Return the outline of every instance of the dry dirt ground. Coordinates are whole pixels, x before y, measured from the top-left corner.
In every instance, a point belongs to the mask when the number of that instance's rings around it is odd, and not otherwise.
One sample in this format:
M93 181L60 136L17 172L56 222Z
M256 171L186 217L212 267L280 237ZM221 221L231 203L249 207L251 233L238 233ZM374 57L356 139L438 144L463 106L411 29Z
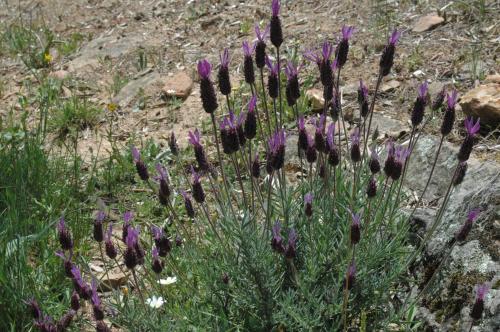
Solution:
M84 38L73 53L66 56L54 54L50 67L45 72L67 71L70 75L63 84L65 97L77 94L104 108L111 102L120 106L114 114L103 113L98 124L80 133L81 154L96 153L98 145L105 151L108 145L102 138L109 127L108 120L113 117L113 135L125 145L129 138L143 139L152 138L163 143L170 132L175 129L184 145L187 130L199 125L206 117L200 106L198 88L195 83L192 94L183 102L165 100L162 96L162 88L166 79L179 71L185 71L196 80L195 62L204 56L217 64L219 52L226 47L230 49L233 60L231 65L236 78L241 69L241 41L254 39L253 26L257 22L264 26L270 16L270 1L192 1L43 0L35 1L1 0L0 17L5 28L14 23L48 28L56 34L56 39L65 40L76 34ZM499 5L494 1L486 1L486 13L482 13L477 1L371 1L282 1L282 16L287 54L317 47L326 39L335 41L343 24L356 26L347 66L342 75L345 109L355 108L355 86L360 78L368 82L372 90L376 79L379 53L389 31L396 26L404 31L398 50L393 73L385 79L388 84L377 104L376 111L386 116L406 122L417 85L425 79L431 82L431 91L434 95L444 84L454 85L462 94L487 75L498 72L499 26L498 21ZM17 110L18 94L26 94L27 81L37 84L34 75L14 56L3 49L0 60L0 71L2 83L0 110L4 119L11 110ZM445 23L427 32L416 33L411 30L418 18L427 14L439 14L445 18ZM495 151L497 144L494 139L486 142L483 151ZM304 71L314 74L315 66L309 64ZM141 53L146 56L147 64L139 65ZM32 112L36 119L37 108L33 107ZM436 131L437 124L428 130Z

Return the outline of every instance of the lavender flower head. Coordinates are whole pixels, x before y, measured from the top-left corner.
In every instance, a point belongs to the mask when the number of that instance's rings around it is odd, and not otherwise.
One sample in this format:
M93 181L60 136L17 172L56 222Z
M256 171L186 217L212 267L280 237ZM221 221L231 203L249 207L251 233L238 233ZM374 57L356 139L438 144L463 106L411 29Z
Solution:
M476 320L480 319L484 310L484 301L488 292L490 287L488 284L484 283L485 284L480 284L475 287L476 293L475 303L474 304L470 314L471 317Z
M161 228L153 225L151 229L153 235L153 239L156 247L158 250L159 256L164 257L169 253L172 247L172 246L170 241Z
M61 217L57 225L57 230L60 244L63 250L72 250L73 246L73 241L70 233L66 226L65 222L64 217Z
M269 33L270 27L268 24L264 31L261 31L258 24L256 24L255 29L255 35L256 33L257 40L255 44L255 58L256 66L260 69L261 69L265 66L266 50L266 46L265 39Z
M475 135L479 132L480 128L480 121L479 117L475 124L473 117L469 117L465 119L464 123L467 133L467 134L458 152L457 157L460 162L464 162L468 160L472 151L474 143L474 139Z
M191 196L184 191L181 191L181 195L182 195L184 200L184 204L186 211L187 215L191 218L195 217L195 213L193 205L191 200Z
M251 169L251 173L252 177L256 178L257 180L260 176L260 166L259 155L260 154L256 153L254 158L252 162Z
M244 124L244 132L245 138L250 140L254 138L256 138L255 137L257 133L257 120L255 112L257 103L257 97L253 94L248 105L248 110Z
M296 249L297 235L296 231L293 228L289 230L287 247L285 251L285 257L288 259L292 259L296 257Z
M244 76L246 83L250 84L251 85L255 83L255 76L253 64L253 60L252 55L255 48L255 44L254 46L250 46L250 45L247 41L243 41L242 45L244 56L244 64L243 68Z
M25 301L25 303L29 308L31 312L32 316L35 320L39 320L42 316L42 313L38 303L34 298L28 299L30 300Z
M270 38L272 43L278 50L283 41L283 37L281 23L279 16L280 10L280 1L278 0L273 0L272 3L272 15L270 23Z
M452 109L454 110L458 100L458 94L457 90L454 89L452 92L447 94L447 107L448 109Z
M327 146L324 135L323 135L325 127L326 119L326 114L322 114L316 119L315 124L315 128L314 143L317 151L326 153L327 152Z
M307 138L307 133L305 129L305 121L303 115L300 115L297 121L298 133L298 144L299 152L300 154L300 150L306 150L308 145Z
M103 226L103 222L106 216L105 212L103 211L98 211L98 212L94 221L93 228L93 235L94 239L98 242L102 242L104 237Z
M161 273L163 269L163 265L162 262L159 257L159 252L157 248L158 247L153 247L152 252L152 270L157 274Z
M198 61L198 73L200 77L200 93L204 110L211 115L218 107L217 99L213 85L210 76L212 67L210 63L205 59Z
M228 70L230 59L229 52L228 48L224 49L223 53L219 55L220 61L220 65L218 73L219 89L222 95L229 95L231 91L231 86L229 72L229 68Z
M336 54L337 66L341 68L346 64L349 48L349 40L352 36L354 32L354 27L352 26L345 26L345 24L342 28L342 38L338 45L336 49Z
M311 217L313 212L312 205L313 198L313 194L310 192L304 196L304 205L305 213L307 217Z
M220 124L221 143L223 148L224 153L231 154L239 150L239 144L238 125L234 114L231 110L228 116L225 116Z
M177 142L174 132L171 132L171 134L168 141L169 147L171 151L174 156L177 156L179 152L179 148Z
M158 193L159 200L162 205L167 206L169 203L169 196L170 198L171 190L169 184L167 172L165 167L159 163L156 165L156 169L158 173L159 188Z
M200 75L200 79L206 79L210 80L210 76L212 67L210 63L205 59L199 61L197 66L199 77Z
M272 236L271 245L273 249L274 250L279 253L284 253L285 249L283 245L283 240L281 236L281 224L277 221L276 221L272 228Z
M351 218L352 220L350 232L351 245L355 245L359 242L360 238L360 226L361 216L360 214L352 213L351 211Z
M364 119L368 114L369 110L368 99L368 88L360 78L358 92L358 102L360 109L360 114Z
M201 137L200 132L196 128L194 132L191 131L190 130L188 134L189 136L188 140L191 145L193 145L195 156L196 161L197 159L198 166L202 171L206 171L209 169L209 165L202 145L201 144Z
M315 62L318 66L320 73L320 78L322 83L324 87L331 87L333 83L333 72L331 60L331 56L333 52L333 46L326 40L323 42L321 54L316 53L312 51L308 51L303 55L307 60Z
M284 164L285 150L286 139L286 135L284 130L278 130L268 141L268 147L269 153L268 157L272 170L276 171L282 168Z
M287 102L289 106L293 106L300 97L300 88L298 78L298 72L301 66L297 67L290 61L288 61L286 66L284 70L287 77L286 94Z
M373 175L372 175L369 180L368 185L367 183L366 193L368 198L372 198L376 196L377 190L377 183Z
M63 260L63 264L65 272L65 275L70 278L74 277L73 276L71 271L73 267L73 263L71 261L71 253L69 257L66 257L64 253L65 252L60 251L56 251L58 252L55 252L55 255L59 257Z
M105 251L107 256L111 259L115 259L117 255L117 251L112 241L112 224L110 224L108 230L106 234L105 243Z
M456 90L451 91L453 92L447 94L447 105L446 109L444 113L443 119L441 127L441 134L444 136L448 135L452 130L455 119L455 108L458 98L458 94Z
M379 172L381 168L378 155L374 146L371 150L370 160L369 163L369 167L372 174L375 174Z
M392 173L391 178L395 181L399 179L401 175L402 171L403 168L407 158L411 152L407 149L400 145L395 148L394 157L395 155L395 166L393 174Z
M98 295L97 290L97 282L95 278L93 278L91 284L92 288L92 292L91 301L93 305L93 311L94 317L96 321L100 321L104 319L104 313L101 306L101 301Z
M418 87L418 95L415 101L412 112L411 117L411 119L413 127L417 126L422 122L427 101L428 85L427 81L426 81Z
M273 64L271 60L267 55L265 61L269 70L268 83L268 91L269 95L272 99L276 99L278 97L279 93L279 84L278 79L279 65L278 63L274 64Z
M470 211L469 212L466 221L458 231L455 235L455 239L460 242L461 242L465 241L472 228L473 224L477 219L481 211L480 209L474 209Z
M393 65L395 49L396 44L401 36L401 32L400 32L395 29L389 38L388 43L385 47L382 53L380 61L380 76L387 76L390 72Z
M359 127L358 128L357 126L351 134L351 150L350 152L351 156L351 160L354 162L358 162L361 160L360 143L360 134Z
M205 201L205 194L200 181L201 176L196 172L195 171L193 167L191 167L192 179L192 191L193 197L195 201L201 204Z
M149 175L147 167L143 161L142 161L140 153L136 147L132 145L131 148L131 152L133 159L135 163L137 172L142 181L146 181L149 179Z
M346 286L346 281L344 278L344 283L343 288L347 287L348 290L351 290L355 283L356 279L356 265L354 261L353 261L349 267L347 273L347 284Z
M305 151L306 159L309 163L314 163L317 159L317 153L315 145L315 139L311 138L306 132L307 146L307 147Z
M73 277L73 281L74 287L78 294L83 298L87 300L90 299L91 295L91 290L89 286L83 280L80 269L76 266L73 266L71 270Z
M127 247L124 254L124 260L125 264L128 269L134 269L139 262L141 257L138 257L138 252L137 248L139 231L135 228L131 226L128 226L127 236L126 239L126 243Z

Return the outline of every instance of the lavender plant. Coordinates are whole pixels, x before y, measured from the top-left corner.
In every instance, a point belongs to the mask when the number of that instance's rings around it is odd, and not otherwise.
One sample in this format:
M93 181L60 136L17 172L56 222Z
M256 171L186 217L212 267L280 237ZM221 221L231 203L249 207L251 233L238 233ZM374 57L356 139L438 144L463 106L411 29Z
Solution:
M115 293L114 302L106 303L97 293L97 284L90 271L83 272L73 261L71 236L63 221L58 224L58 235L62 249L70 252L64 259L64 268L74 287L69 316L60 320L68 321L79 310L81 298L91 302L96 331L109 331L109 325L103 318L132 329L173 329L184 330L192 328L235 330L346 330L359 327L361 317L371 324L370 329L384 329L390 321L405 325L403 317L409 302L397 309L390 299L400 290L405 272L421 252L439 225L451 192L463 179L480 121L466 120L467 136L459 152L456 170L449 177L449 188L435 221L418 248L410 246L408 215L400 212L406 198L401 190L410 158L423 128L427 104L427 82L419 86L411 117L412 129L408 145L404 146L390 139L384 145L370 138L375 103L382 78L389 74L393 65L400 32L394 29L381 55L377 82L371 94L368 85L360 79L358 98L360 120L348 135L340 98L341 70L348 60L350 39L354 38L354 27L343 27L337 47L325 40L321 53L306 51L304 58L317 63L326 103L318 118L308 117L315 130L310 133L306 127L308 109L299 108L301 64L296 65L289 58L285 67L281 48L285 40L281 24L279 0L273 0L270 24L263 32L256 26L256 44L243 43L243 64L245 80L250 89L250 95L237 103L231 95L229 68L231 56L226 48L222 53L217 74L219 90L226 100L227 112L218 100L212 76L212 66L206 58L198 62L202 107L211 116L212 132L203 133L199 129L189 133L190 152L187 157L179 150L174 132L170 135L169 144L173 162L169 165L156 164L157 176L150 176L148 163L134 146L130 151L140 180L156 197L168 221L160 225L146 220L133 220L131 212L124 215L121 236L113 236L115 226L102 211L94 223L94 239L98 244L105 243L105 255L101 253L107 271L113 265L131 275L133 291L124 298ZM452 129L457 95L455 90L449 93L442 128L442 140ZM31 301L31 305L36 327L50 331L54 323ZM292 182L286 168L286 158L296 154L301 161L298 182ZM454 235L452 243L463 241L472 227L476 214ZM481 291L471 314L474 319L480 319L485 292ZM174 277L183 290L167 293L162 286ZM286 126L284 114L293 114L297 131ZM290 146L287 142L292 135L298 135L298 146ZM254 61L260 71L260 82L255 78ZM266 42L268 31L274 50L268 48ZM214 144L218 160L209 157ZM140 232L140 223L152 232ZM268 72L267 87L264 80L265 65ZM169 176L176 170L181 174L177 177ZM442 91L433 105L443 98ZM86 281L92 279L91 287Z

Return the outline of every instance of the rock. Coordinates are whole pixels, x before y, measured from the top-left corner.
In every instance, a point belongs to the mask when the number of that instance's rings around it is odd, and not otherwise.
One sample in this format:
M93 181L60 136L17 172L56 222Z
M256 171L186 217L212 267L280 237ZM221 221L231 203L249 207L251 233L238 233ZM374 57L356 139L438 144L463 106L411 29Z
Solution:
M500 84L500 74L492 74L494 75L489 75L485 77L484 83L495 83Z
M357 97L358 86L359 88L359 82L354 82L348 84L343 87L341 87L342 94L345 96L356 95Z
M436 15L428 15L426 16L420 17L414 25L413 28L413 32L417 32L418 33L423 32L434 29L435 28L445 22L444 18Z
M469 91L460 99L460 104L464 113L472 116L481 118L481 123L494 128L500 124L500 84L496 83L487 83Z
M421 70L420 69L415 71L412 74L412 76L416 78L420 78L424 76L426 74Z
M193 81L189 75L185 71L181 71L166 79L165 84L162 89L162 92L168 97L174 97L184 99L188 97L191 92L193 85Z
M420 316L428 324L432 325L432 317L439 317L440 328L436 331L452 331L452 326L470 326L469 309L474 296L473 289L476 284L482 282L498 283L499 271L497 230L494 222L497 217L500 205L500 196L499 165L493 161L479 161L472 156L469 160L467 173L462 184L454 187L440 225L427 244L425 257L435 257L428 262L439 263L441 257L448 252L448 243L455 233L463 224L470 209L481 208L481 213L466 241L455 246L443 267L439 278L435 279L434 288L425 301L426 308L419 308ZM458 147L446 142L443 145L425 200L429 202L429 207L418 209L416 214L426 225L427 229L433 224L437 212L440 207L457 162L456 155ZM438 137L422 136L415 148L410 160L405 186L420 195L422 191L434 159L434 155L439 141ZM500 325L495 316L499 302L499 292L494 292L485 302L485 313L481 324L487 328L483 331L497 331ZM418 270L421 276L431 265L423 260ZM431 316L423 314L421 309L428 310Z
M324 104L323 91L319 89L314 88L307 91L306 92L306 96L308 99L310 103L313 110L322 110L324 106Z
M66 79L69 75L69 72L64 70L57 70L59 71L50 72L48 75L49 77L54 78L61 80L62 80Z
M149 94L153 91L152 86L158 84L161 86L161 75L157 72L150 72L143 76L129 82L125 85L113 99L113 102L121 107L125 107L130 105L132 101L134 101L141 90Z
M73 60L68 63L68 71L73 72L87 66L97 67L102 59L113 59L129 53L141 46L145 46L144 35L138 33L124 37L108 36L102 36L91 41L81 49Z
M119 269L116 269L109 272L107 276L106 273L100 274L99 277L100 283L99 288L103 291L120 288L120 286L126 285L129 277L129 275L127 274L122 273Z
M399 87L400 87L401 83L399 81L395 80L390 80L390 81L383 83L380 89L381 92L384 93L390 92L394 90Z
M381 134L383 138L391 137L398 138L405 134L409 131L408 125L403 122L383 115L377 112L376 108L372 118L371 135L375 129L378 128L379 138Z

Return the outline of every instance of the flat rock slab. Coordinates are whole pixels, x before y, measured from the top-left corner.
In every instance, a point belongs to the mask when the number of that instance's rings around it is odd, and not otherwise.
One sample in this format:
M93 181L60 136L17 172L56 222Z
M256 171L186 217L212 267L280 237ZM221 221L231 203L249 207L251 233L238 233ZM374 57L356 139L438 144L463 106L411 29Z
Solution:
M99 37L91 41L80 50L75 59L74 59L68 63L68 71L73 72L87 66L94 66L99 64L102 59L113 59L127 54L145 44L145 37L141 34L136 34L123 37L111 36L105 36Z
M478 86L478 87L467 92L460 100L460 105L464 113L481 119L481 124L485 124L493 128L494 128L500 124L500 83L488 83Z
M428 15L419 18L413 27L413 32L415 32L419 33L431 30L444 23L444 18L436 15Z
M157 72L151 72L140 77L127 83L113 99L113 102L117 104L121 107L125 107L130 105L136 98L140 91L151 90L147 89L153 85L162 84L161 75Z

